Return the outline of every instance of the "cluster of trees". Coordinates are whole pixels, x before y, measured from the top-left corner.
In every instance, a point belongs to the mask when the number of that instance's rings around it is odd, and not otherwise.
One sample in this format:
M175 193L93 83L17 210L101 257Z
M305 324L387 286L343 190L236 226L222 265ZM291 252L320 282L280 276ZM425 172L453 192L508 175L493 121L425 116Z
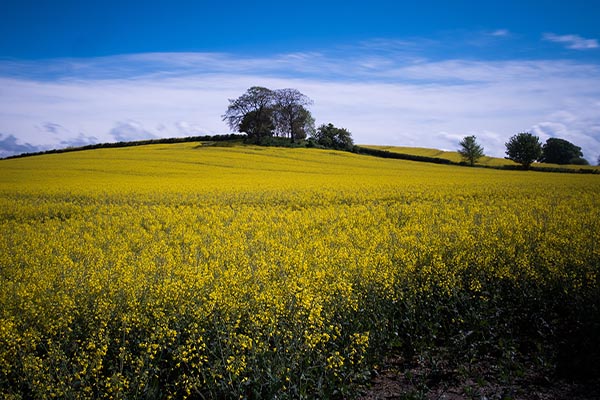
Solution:
M567 164L588 165L588 161L583 158L583 154L580 147L560 138L549 138L543 146L538 137L528 132L523 132L511 137L505 145L506 149L507 158L520 164L527 170L534 161L563 165ZM458 151L466 162L472 166L480 158L484 155L484 150L476 141L476 136L467 136L459 143L461 147Z
M290 88L274 90L256 86L250 88L237 99L230 99L226 113L222 117L232 130L246 133L250 142L259 144L274 136L288 138L293 143L309 138L310 143L314 143L324 147L347 150L353 149L353 142L350 132L343 128L337 128L332 124L322 125L315 130L315 121L307 107L313 104L312 100L296 89Z
M259 143L266 137L278 136L290 138L291 142L303 139L315 131L314 126L314 120L310 112L307 108L313 101L296 89L285 89L273 90L263 87L254 86L248 89L246 93L234 100L230 99L230 103L226 112L223 116L223 120L227 122L230 128L239 132L245 132L252 141Z
M526 169L535 161L564 165L567 164L588 165L588 162L583 158L583 154L580 147L560 138L549 138L543 146L538 137L528 132L522 132L510 138L506 145L508 158L522 164Z

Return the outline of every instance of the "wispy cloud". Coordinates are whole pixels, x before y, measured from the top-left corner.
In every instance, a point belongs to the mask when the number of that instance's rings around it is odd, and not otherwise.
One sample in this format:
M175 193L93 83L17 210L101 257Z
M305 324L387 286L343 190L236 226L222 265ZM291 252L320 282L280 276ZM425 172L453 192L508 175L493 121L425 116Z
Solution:
M583 148L584 154L591 159L600 154L600 82L600 67L592 63L558 60L533 60L490 61L459 59L431 60L402 51L404 43L381 40L336 52L314 52L283 54L270 57L241 58L234 55L215 53L156 53L81 60L49 60L8 65L0 61L0 131L9 136L0 137L6 151L21 152L40 147L62 147L72 144L223 133L229 131L221 119L230 98L236 98L250 86L259 85L274 88L295 87L316 101L312 109L318 124L330 122L350 129L357 143L375 143L456 149L460 137L475 134L490 155L503 156L506 139L518 132L531 129L545 138L558 134Z
M60 134L61 132L64 128L59 124L54 123L50 122L47 122L43 124L42 128L46 131L53 134Z
M563 35L557 35L553 33L545 33L543 36L544 40L562 44L570 49L581 50L586 50L599 48L600 46L596 39L587 39L575 34Z
M505 37L510 36L510 31L506 29L498 29L496 30L491 32L490 34L491 36L500 37Z

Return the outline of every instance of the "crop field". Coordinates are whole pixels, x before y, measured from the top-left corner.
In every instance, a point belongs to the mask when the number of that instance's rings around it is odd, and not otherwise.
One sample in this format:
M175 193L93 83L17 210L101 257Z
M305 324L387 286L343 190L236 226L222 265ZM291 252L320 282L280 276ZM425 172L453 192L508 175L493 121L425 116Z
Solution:
M534 365L547 379L596 377L599 371L600 302L600 176L482 169L385 159L327 150L208 146L199 142L84 151L0 161L0 396L9 399L81 398L166 399L353 398L388 353L409 359L444 360L444 367L469 376L469 364L484 361L490 372L509 380L519 376L525 366Z
M455 163L459 163L463 161L458 151L447 151L427 148L413 147L387 146L375 145L365 145L364 147L378 150L382 150L397 153L445 159ZM515 162L505 158L487 156L483 156L477 161L477 165L491 167L516 167L520 165ZM542 169L558 169L556 168L571 170L593 170L600 171L600 167L589 165L564 165L545 163L535 163L535 167Z

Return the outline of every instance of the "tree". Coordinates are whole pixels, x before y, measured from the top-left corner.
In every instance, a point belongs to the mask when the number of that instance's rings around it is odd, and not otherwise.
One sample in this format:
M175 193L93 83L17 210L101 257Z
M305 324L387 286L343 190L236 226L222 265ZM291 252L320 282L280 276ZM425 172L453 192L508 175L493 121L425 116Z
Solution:
M597 165L600 166L600 156L599 154L597 161Z
M315 121L310 112L306 108L302 107L298 116L294 122L293 126L294 138L298 140L302 140L310 136L314 135L315 131Z
M538 137L527 132L523 132L513 136L509 140L505 145L506 149L507 158L521 164L524 169L528 169L533 162L541 157L542 153L542 146Z
M468 162L473 167L476 161L484 155L484 149L476 141L476 136L467 136L458 144L462 147L458 151L464 160Z
M578 165L589 165L589 163L585 158L581 157L579 157L572 159L569 163L569 164Z
M239 132L245 132L258 143L262 137L271 136L273 135L274 126L271 109L260 112L256 111L251 111L245 114L239 126Z
M246 132L250 138L254 138L258 143L263 136L272 136L274 127L273 115L274 107L275 93L269 89L255 86L247 90L247 92L235 100L229 99L229 105L226 113L222 116L223 120L227 122L230 128L239 132Z
M305 107L312 104L312 100L297 90L288 88L274 91L274 115L275 129L279 135L290 137L292 143L303 136L306 137L309 130L314 129L314 121L310 113Z
M344 128L338 128L330 123L326 125L324 124L320 126L312 137L316 142L322 146L342 150L351 150L353 147L353 140L349 131Z
M549 138L543 146L542 149L542 155L539 161L544 163L565 164L574 164L581 163L583 155L581 148L573 144L566 140L558 138Z
M305 138L310 134L314 133L314 119L306 106L313 104L311 100L296 89L282 89L273 91L267 88L254 86L248 89L246 93L234 100L230 99L228 109L222 117L228 124L230 129L247 133L249 138L253 139L256 143L260 143L262 138L271 136L275 133L281 136L289 137L292 142Z

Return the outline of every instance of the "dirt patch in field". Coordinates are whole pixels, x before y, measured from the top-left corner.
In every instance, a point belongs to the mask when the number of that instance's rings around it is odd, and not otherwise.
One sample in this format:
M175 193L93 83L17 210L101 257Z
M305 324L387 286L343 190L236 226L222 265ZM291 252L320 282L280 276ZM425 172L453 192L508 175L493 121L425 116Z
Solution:
M503 376L487 363L483 362L469 367L469 372L448 369L443 363L433 368L426 363L415 360L408 362L400 357L389 357L374 377L369 388L365 388L358 397L359 400L415 400L419 399L436 400L550 400L600 400L600 378L592 381L580 382L571 382L549 379L531 367L515 376Z

